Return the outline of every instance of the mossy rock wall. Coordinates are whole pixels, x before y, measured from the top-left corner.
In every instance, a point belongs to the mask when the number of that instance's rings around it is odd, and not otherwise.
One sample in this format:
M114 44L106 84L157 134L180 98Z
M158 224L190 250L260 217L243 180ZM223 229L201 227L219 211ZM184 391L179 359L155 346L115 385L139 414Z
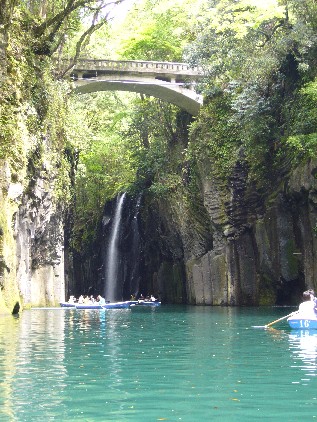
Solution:
M12 9L12 16L5 29L0 27L0 61L1 65L0 120L0 313L10 313L26 306L55 305L65 297L64 288L64 215L68 200L69 185L68 164L64 156L65 138L63 132L66 91L62 85L52 79L52 69L49 59L45 57L36 57L29 48L29 35L20 20L21 16Z

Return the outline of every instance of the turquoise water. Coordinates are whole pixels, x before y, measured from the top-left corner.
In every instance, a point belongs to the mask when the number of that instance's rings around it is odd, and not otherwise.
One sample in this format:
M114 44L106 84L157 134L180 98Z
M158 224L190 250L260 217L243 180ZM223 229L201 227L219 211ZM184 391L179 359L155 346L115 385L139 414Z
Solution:
M103 311L82 311L60 309L24 311L19 318L8 317L0 319L0 421L165 421L179 421L188 422L208 420L231 421L309 421L317 418L317 332L291 332L283 322L270 331L252 326L263 325L288 313L291 309L250 309L168 306L152 309L113 310Z

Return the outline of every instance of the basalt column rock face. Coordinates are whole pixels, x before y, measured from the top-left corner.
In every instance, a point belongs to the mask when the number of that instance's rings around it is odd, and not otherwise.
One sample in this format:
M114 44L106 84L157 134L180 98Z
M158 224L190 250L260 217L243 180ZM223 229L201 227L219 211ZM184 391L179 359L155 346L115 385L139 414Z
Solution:
M38 178L29 195L23 195L21 204L18 210L15 221L15 231L17 250L17 280L24 305L35 305L48 306L55 305L65 300L64 257L63 213L57 208L49 188L49 181L44 179Z
M274 191L261 195L254 185L248 179L248 171L242 159L236 165L228 184L206 177L202 177L201 197L189 206L185 206L183 197L174 193L168 200L162 198L144 208L142 230L144 241L143 249L145 290L158 292L163 301L174 303L186 303L204 305L230 305L237 306L250 305L297 304L304 289L309 288L317 289L317 240L316 236L317 210L317 162L310 161L297 168L293 173L278 184Z
M298 302L304 288L316 288L316 253L317 241L314 229L317 221L317 185L315 177L317 170L317 163L310 161L296 170L269 199L262 200L254 189L247 185L242 171L233 176L230 188L226 193L218 191L216 181L206 180L204 184L204 204L214 228L213 237L213 248L201 256L196 256L187 261L187 280L191 301L197 304L247 305L270 304L288 304Z
M13 177L7 163L3 161L0 165L0 184L1 188L0 201L0 313L17 312L23 307L32 306L43 306L56 305L65 298L64 273L64 238L63 213L52 194L53 179L48 177L37 177L26 190L21 181L12 182Z
M141 233L145 243L142 252L144 256L143 292L152 293L160 298L163 302L172 303L195 303L195 295L193 283L188 283L188 279L193 272L193 263L197 257L202 257L212 246L212 236L208 216L202 204L196 204L195 211L184 203L182 195L175 193L170 199L163 198L149 204L145 201L142 217ZM197 292L202 290L202 280L197 281Z

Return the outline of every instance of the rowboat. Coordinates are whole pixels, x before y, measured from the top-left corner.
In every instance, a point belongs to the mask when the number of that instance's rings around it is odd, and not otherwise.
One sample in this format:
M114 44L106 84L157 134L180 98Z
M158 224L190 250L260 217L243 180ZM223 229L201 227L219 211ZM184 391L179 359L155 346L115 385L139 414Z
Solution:
M71 308L79 310L90 309L125 309L129 308L133 306L160 306L162 302L158 301L141 300L137 301L133 301L115 302L107 302L101 305L98 302L94 303L84 304L86 303L80 304L78 303L60 302L60 306L66 308Z
M297 315L292 316L287 319L289 326L293 329L308 330L313 329L317 329L317 318L313 319L310 318L308 319L304 317L306 316L297 314Z

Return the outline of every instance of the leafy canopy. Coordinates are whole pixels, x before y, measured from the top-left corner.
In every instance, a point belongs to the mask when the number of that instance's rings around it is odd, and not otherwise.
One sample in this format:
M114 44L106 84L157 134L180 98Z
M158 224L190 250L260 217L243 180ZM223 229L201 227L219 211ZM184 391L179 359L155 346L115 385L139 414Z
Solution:
M200 1L178 0L172 2L168 0L144 0L136 3L135 7L127 17L124 23L125 29L119 45L120 53L122 58L133 60L174 61L182 61L183 49L191 38L191 22L195 17L198 12Z
M117 193L128 189L135 179L136 171L136 164L128 140L123 139L120 134L125 124L127 104L130 98L112 93L97 93L88 95L74 96L70 104L70 110L67 131L67 137L69 141L78 152L78 162L75 180L75 201L74 208L75 216L73 246L78 249L84 240L90 240L93 236L103 210L104 204L107 200L112 199Z
M314 1L306 0L299 2L295 0L262 2L247 0L232 1L228 0L210 1L196 24L194 42L189 45L184 54L188 62L203 65L208 76L200 88L209 106L204 111L192 130L192 137L199 138L199 145L192 141L188 156L200 163L210 160L215 173L228 177L235 160L230 160L230 151L232 158L242 155L248 164L252 178L270 187L294 164L296 152L302 151L301 157L316 150L316 139L314 125L316 113L313 90L316 73L316 16L317 6ZM310 88L309 94L301 86L307 81ZM219 127L221 113L227 116Z

